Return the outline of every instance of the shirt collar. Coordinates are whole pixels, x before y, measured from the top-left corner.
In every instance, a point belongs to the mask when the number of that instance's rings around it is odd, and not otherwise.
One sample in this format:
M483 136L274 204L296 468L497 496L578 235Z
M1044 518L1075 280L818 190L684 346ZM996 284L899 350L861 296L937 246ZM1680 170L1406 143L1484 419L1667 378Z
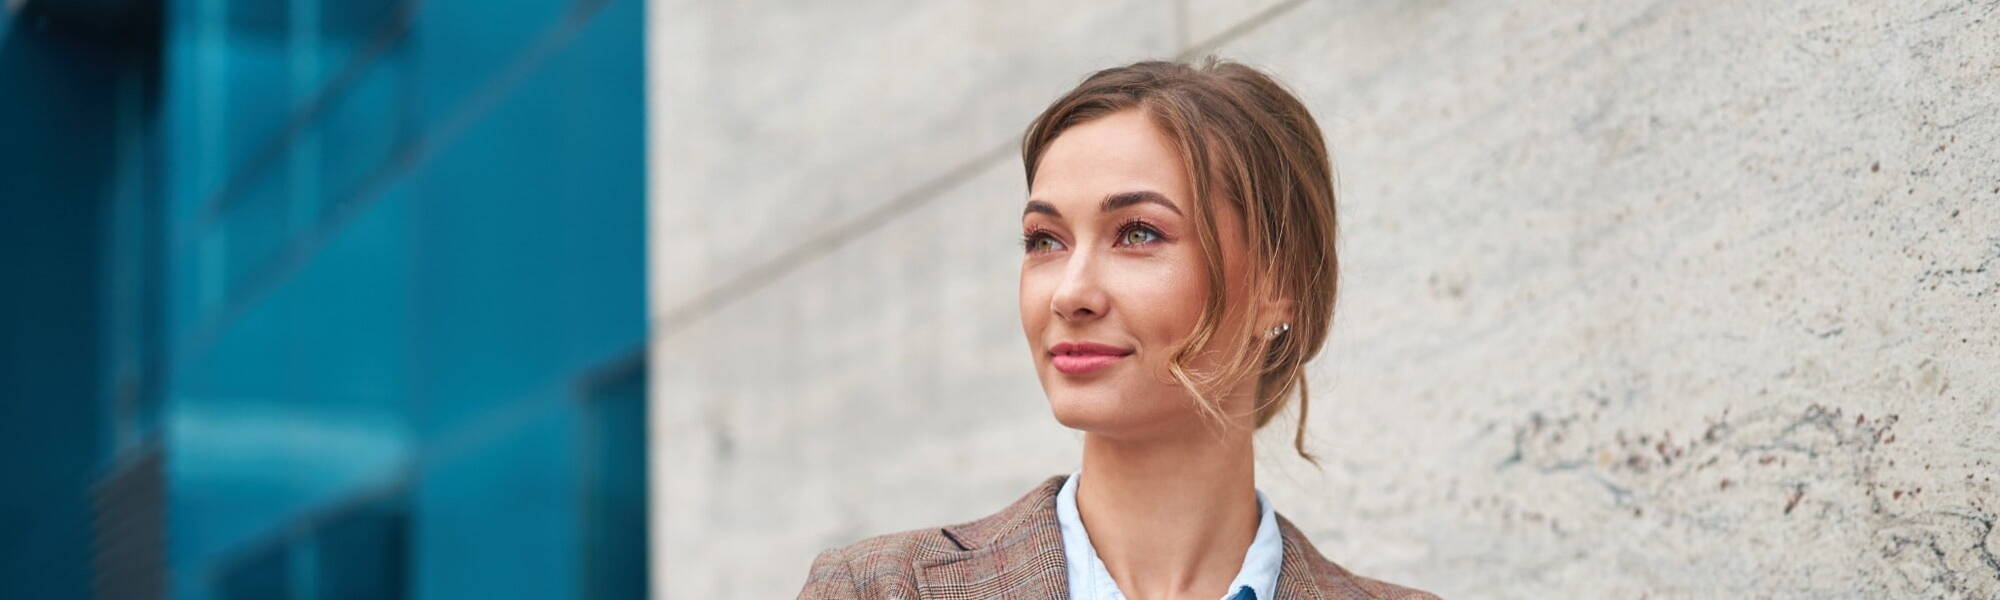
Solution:
M1097 555L1081 520L1076 501L1076 491L1080 470L1067 478L1056 496L1056 510L1063 546L1070 598L1074 600L1122 600L1124 596ZM1260 515L1259 524L1238 573L1230 584L1223 600L1234 599L1243 587L1250 587L1258 600L1270 600L1275 597L1276 584L1282 563L1283 545L1273 509L1264 494L1258 490L1256 494Z

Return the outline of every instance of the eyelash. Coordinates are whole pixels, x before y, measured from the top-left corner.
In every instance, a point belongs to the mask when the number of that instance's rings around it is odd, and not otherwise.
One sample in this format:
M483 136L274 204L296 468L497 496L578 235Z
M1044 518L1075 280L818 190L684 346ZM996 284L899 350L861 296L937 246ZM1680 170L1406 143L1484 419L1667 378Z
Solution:
M1169 241L1166 235L1157 227L1141 218L1134 217L1128 220L1117 229L1114 237L1121 246L1125 237L1135 230L1144 230L1153 236L1154 240L1139 245L1158 243ZM1030 230L1022 239L1023 248L1025 252L1032 253L1043 251L1036 248L1037 243L1045 239L1061 244L1059 240L1045 228L1039 226Z

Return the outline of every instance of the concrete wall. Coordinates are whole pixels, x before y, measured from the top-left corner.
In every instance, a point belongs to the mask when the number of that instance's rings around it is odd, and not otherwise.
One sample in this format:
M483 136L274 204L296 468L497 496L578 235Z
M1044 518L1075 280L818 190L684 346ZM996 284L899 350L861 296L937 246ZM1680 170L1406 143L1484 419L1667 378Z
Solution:
M1568 2L1518 6L1471 2L1226 2L1213 0L811 3L653 0L650 8L652 405L655 592L664 597L784 598L798 590L814 552L871 534L980 517L1077 461L1077 437L1050 419L1018 327L1015 299L1021 167L1013 145L1029 118L1090 70L1135 59L1215 52L1268 68L1296 89L1326 127L1341 176L1346 276L1334 340L1313 371L1312 447L1325 458L1318 469L1285 452L1289 422L1266 431L1259 484L1334 559L1360 572L1459 598L1618 597L2000 597L2000 160L2000 2Z

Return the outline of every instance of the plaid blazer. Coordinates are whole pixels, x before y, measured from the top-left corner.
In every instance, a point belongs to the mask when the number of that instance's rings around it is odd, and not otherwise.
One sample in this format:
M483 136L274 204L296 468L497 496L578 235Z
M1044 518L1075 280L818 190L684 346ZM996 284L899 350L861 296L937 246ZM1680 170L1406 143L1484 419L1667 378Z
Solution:
M883 535L818 554L799 599L963 600L996 598L1059 599L1068 597L1067 573L1054 500L1065 478L1056 475L1000 512L969 523ZM1432 594L1359 576L1324 558L1285 517L1276 517L1283 543L1282 563L1275 593L1278 599L1351 600L1439 600Z

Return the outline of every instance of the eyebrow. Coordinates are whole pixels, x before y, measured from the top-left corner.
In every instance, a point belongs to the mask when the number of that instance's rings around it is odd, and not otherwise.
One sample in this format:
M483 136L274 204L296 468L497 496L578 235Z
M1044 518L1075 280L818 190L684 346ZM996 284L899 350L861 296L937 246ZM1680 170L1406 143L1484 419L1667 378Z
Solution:
M1177 215L1181 215L1181 210L1162 194L1149 190L1140 190L1113 194L1108 196L1100 203L1100 212L1110 212L1143 203L1157 204L1166 208Z
M1162 194L1149 190L1132 191L1115 193L1107 196L1100 202L1100 212L1111 212L1139 204L1148 203L1160 205L1178 215L1182 214L1179 208ZM1061 218L1061 214L1052 203L1040 200L1030 200L1025 207L1023 216L1035 213L1045 214L1057 218Z

